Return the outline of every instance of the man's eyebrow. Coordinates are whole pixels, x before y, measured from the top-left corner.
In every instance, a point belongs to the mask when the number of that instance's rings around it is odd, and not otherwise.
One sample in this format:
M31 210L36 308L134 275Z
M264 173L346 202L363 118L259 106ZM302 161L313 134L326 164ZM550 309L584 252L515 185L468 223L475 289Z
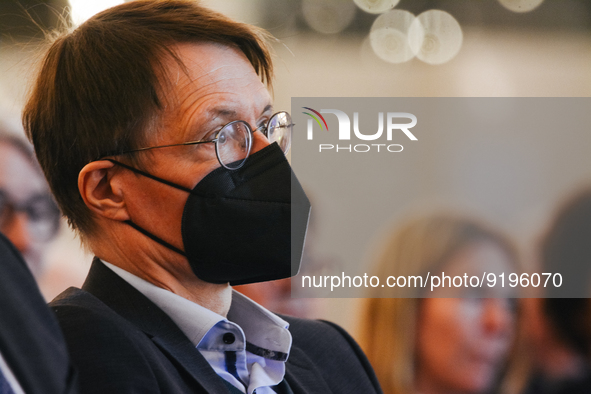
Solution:
M269 112L272 112L273 108L273 105L271 104L269 104L263 109L262 114Z
M208 111L211 120L214 120L218 118L237 118L237 111L229 108L218 107L220 108L213 108ZM266 105L261 113L261 115L268 112L272 112L273 108L273 104Z
M210 115L212 120L214 120L221 117L222 118L234 118L237 116L237 112L234 110L226 108L214 108L208 111Z

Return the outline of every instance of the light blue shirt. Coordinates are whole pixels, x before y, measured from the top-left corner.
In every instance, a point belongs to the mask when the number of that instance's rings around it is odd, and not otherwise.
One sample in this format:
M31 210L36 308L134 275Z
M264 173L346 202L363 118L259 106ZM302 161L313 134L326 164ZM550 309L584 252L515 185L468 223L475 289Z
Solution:
M240 293L233 291L231 305L227 318L169 291L154 285L118 267L103 261L105 265L148 298L167 314L196 347L218 375L243 392L249 394L272 394L276 393L269 387L276 385L282 381L285 373L285 363L291 347L292 337L288 330L289 324L285 321Z

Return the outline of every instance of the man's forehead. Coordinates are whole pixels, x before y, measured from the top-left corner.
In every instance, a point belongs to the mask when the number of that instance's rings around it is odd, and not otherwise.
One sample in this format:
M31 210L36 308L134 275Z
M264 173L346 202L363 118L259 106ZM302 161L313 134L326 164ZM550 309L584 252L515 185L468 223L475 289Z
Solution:
M242 80L246 82L261 82L252 65L242 51L236 48L212 42L199 42L176 44L172 49L177 58L173 59L169 57L164 61L169 80L173 86L191 83L195 84L199 87L203 87L209 84L226 80Z
M178 44L173 49L178 59L168 58L165 64L166 79L163 95L164 110L160 119L162 127L149 144L177 143L183 141L203 139L207 133L233 120L244 120L254 126L262 115L267 115L266 111L272 111L271 96L252 65L239 49L215 43L201 43Z
M166 107L182 107L198 99L227 101L227 108L231 111L236 104L239 104L245 99L239 95L260 96L266 96L263 100L270 101L270 94L251 64L246 57L239 49L211 42L176 44L173 48L176 58L168 57L164 63L165 80L163 86L163 99Z

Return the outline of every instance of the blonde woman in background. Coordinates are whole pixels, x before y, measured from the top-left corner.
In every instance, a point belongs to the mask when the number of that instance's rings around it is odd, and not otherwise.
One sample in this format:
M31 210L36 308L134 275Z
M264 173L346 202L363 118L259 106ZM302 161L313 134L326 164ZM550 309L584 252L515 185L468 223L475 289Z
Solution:
M366 301L361 317L360 342L374 368L385 394L488 393L500 387L500 378L505 370L516 332L517 319L514 300L507 298L506 289L490 289L485 284L482 288L462 287L426 294L416 293L416 289L406 288L407 293L395 295L416 298L378 298L392 296L392 288L376 288ZM480 275L484 272L507 275L517 270L517 259L513 246L503 235L472 219L448 214L439 214L418 218L407 222L389 237L374 274L381 278L433 274L444 272L449 276ZM436 297L443 296L455 298L417 298L423 296ZM503 392L513 391L504 387Z

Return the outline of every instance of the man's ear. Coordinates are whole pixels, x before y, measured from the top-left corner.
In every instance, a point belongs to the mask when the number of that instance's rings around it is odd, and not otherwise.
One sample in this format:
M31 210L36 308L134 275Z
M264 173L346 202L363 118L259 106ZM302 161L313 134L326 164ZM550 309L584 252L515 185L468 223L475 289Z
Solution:
M105 160L99 160L90 163L83 167L79 174L78 183L79 192L87 207L96 214L114 220L123 221L131 219L130 218L123 196L123 192L119 185L115 176L116 172L115 166L112 162Z

